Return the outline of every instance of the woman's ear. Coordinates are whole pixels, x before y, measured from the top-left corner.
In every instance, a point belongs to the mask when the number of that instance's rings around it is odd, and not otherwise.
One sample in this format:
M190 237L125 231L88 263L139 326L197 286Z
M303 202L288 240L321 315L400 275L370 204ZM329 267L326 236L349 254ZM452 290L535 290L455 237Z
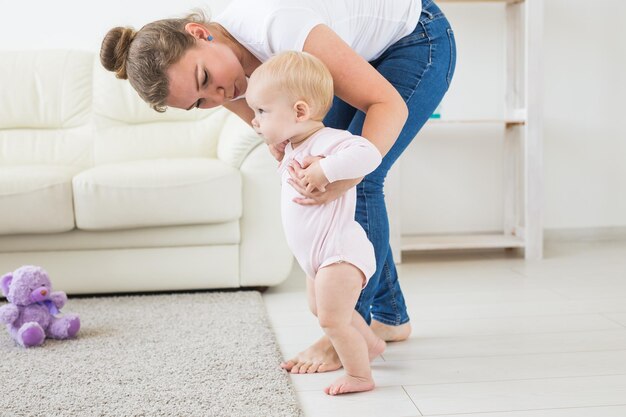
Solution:
M296 113L296 120L301 122L309 119L311 113L309 105L305 102L301 100L298 100L294 105L294 110Z
M209 35L209 32L207 28L203 25L198 23L192 22L186 24L184 28L186 32L187 32L197 39L204 39L206 40Z

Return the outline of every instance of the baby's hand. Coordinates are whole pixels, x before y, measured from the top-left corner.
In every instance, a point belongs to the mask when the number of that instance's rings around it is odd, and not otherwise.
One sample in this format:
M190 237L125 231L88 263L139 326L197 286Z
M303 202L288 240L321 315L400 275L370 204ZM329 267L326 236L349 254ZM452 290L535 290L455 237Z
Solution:
M289 142L289 140L286 140L276 145L268 144L268 147L273 157L279 162L281 162L284 156L285 148L286 146Z
M325 187L329 182L322 169L320 162L319 162L321 158L316 158L312 163L306 160L302 161L305 168L300 171L302 183L305 187L306 192L310 192L317 190L324 192L326 191ZM297 164L297 161L293 162Z

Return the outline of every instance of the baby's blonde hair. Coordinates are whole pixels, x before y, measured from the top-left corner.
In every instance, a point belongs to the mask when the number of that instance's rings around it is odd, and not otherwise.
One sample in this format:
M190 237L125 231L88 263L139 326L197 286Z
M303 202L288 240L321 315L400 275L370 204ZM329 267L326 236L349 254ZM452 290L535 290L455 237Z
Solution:
M310 54L303 52L289 51L275 55L256 69L251 76L265 83L270 87L286 92L294 102L301 100L307 103L311 109L311 119L321 121L330 109L334 95L333 81L331 73L322 61Z

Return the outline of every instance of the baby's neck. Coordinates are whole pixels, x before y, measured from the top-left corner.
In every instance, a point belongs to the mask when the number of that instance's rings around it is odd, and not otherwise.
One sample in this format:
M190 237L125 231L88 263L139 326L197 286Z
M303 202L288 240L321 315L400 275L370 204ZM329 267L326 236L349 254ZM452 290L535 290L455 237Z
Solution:
M289 139L291 144L294 149L299 146L321 129L325 127L322 121L311 121L307 126L303 128L301 133Z

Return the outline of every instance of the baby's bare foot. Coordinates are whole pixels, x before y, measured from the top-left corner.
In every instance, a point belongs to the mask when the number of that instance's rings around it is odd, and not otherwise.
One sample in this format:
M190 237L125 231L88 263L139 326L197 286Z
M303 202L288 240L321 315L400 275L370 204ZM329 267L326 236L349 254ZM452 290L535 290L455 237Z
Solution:
M323 336L321 339L304 351L299 353L293 358L280 364L282 368L294 374L298 373L302 374L307 373L320 373L333 371L343 367L336 352L327 336Z
M411 332L411 326L409 322L398 326L393 326L382 323L372 319L370 327L375 334L382 339L388 342L404 341L410 336Z
M337 395L354 392L360 392L372 390L375 386L374 382L372 378L362 378L346 375L339 378L330 385L324 389L324 392L329 395Z
M386 347L386 343L383 339L377 338L377 343L373 346L368 348L368 351L370 362L380 355L385 351Z

